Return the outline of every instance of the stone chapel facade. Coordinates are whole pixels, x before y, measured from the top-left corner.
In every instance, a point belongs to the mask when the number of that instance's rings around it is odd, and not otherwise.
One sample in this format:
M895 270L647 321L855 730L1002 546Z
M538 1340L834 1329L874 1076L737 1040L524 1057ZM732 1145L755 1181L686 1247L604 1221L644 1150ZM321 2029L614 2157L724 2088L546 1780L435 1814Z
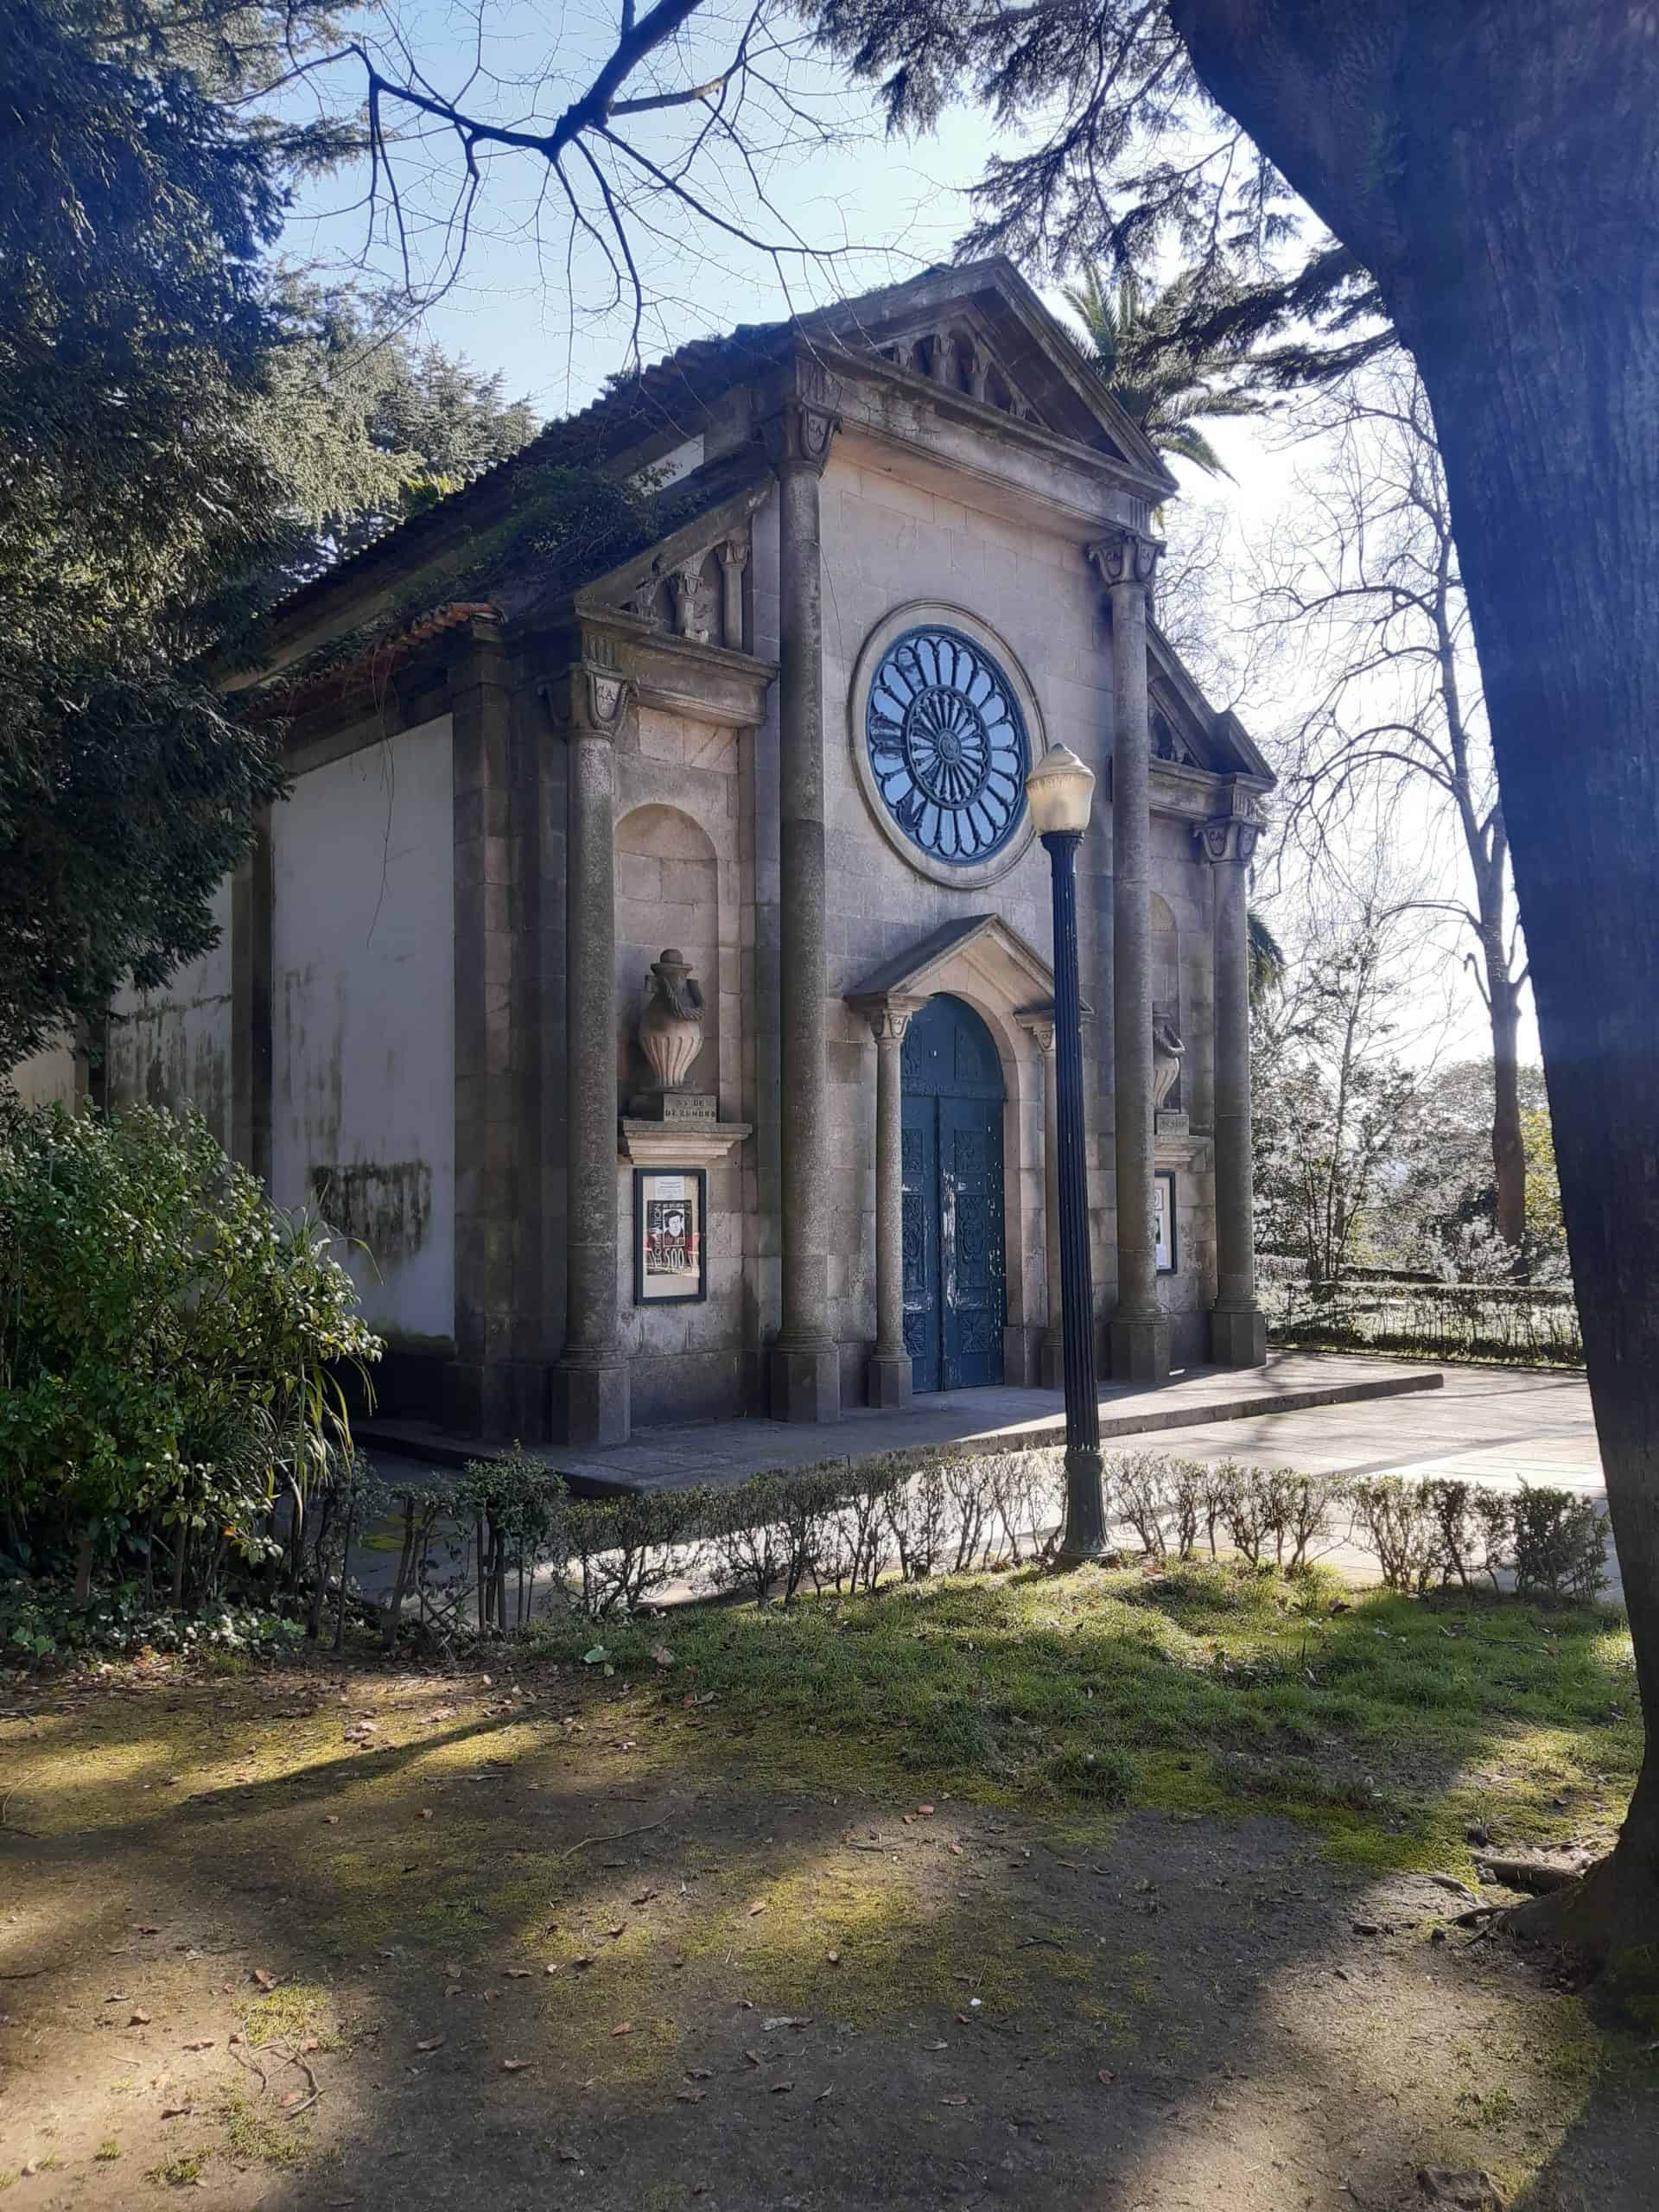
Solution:
M928 274L810 319L689 346L303 589L277 610L274 660L235 679L251 714L281 712L295 786L222 898L220 947L111 1027L108 1098L192 1098L283 1205L308 1204L367 1249L353 1257L368 1314L388 1340L382 1408L462 1432L594 1446L649 1424L750 1413L798 1421L973 1384L1059 1380L1049 863L1028 819L1023 776L1052 740L1071 745L1099 779L1078 874L1090 1200L1100 1370L1157 1379L1172 1363L1260 1364L1265 1349L1252 1278L1245 885L1268 771L1234 716L1211 709L1147 615L1167 471L1020 277L997 259ZM514 572L469 596L467 570L536 467L596 462L656 474L663 536L597 575L527 546Z

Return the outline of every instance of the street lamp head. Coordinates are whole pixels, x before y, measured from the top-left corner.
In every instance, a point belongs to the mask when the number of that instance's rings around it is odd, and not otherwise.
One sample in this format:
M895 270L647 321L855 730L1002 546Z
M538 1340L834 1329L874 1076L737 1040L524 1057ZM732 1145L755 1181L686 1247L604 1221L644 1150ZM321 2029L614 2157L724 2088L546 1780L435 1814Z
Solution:
M1088 766L1065 745L1052 744L1027 775L1027 790L1032 812L1039 834L1081 833L1088 828L1095 778Z

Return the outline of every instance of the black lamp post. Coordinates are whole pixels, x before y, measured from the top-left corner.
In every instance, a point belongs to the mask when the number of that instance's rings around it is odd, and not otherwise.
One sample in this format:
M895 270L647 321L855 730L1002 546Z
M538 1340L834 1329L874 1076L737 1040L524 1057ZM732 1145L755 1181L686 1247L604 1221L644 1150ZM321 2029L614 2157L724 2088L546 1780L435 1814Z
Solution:
M1065 1430L1066 1504L1058 1556L1071 1564L1099 1556L1105 1548L1106 1531L1094 1356L1092 1278L1087 1206L1075 871L1076 851L1089 822L1095 776L1086 765L1065 745L1054 745L1030 772L1027 785L1033 817L1052 863L1055 1007L1055 1072L1058 1151L1058 1183Z

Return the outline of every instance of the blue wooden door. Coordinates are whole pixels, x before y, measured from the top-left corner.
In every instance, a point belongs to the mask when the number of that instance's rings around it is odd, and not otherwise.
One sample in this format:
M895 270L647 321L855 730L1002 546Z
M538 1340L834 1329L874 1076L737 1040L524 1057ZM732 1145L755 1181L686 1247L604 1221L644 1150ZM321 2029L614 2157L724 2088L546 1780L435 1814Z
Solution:
M1006 1303L1002 1166L1002 1075L995 1045L979 1017L963 1002L941 995L912 1020L903 1052L904 1285L906 1338L918 1393L1001 1382Z

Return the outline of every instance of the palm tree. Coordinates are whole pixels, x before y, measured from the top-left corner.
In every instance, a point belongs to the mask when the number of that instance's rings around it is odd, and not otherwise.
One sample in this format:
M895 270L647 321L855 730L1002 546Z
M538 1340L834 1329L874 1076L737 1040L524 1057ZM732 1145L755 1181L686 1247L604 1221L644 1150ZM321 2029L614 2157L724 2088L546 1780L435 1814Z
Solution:
M1147 294L1133 272L1123 272L1113 289L1091 265L1077 283L1064 288L1063 297L1083 324L1091 364L1119 402L1160 452L1188 461L1209 475L1230 474L1198 424L1201 421L1263 412L1267 403L1249 384L1249 365L1214 346L1197 350L1179 334L1182 321L1193 309L1192 279L1179 276L1161 293ZM1248 381L1223 383L1221 378L1241 372Z
M1281 988L1287 964L1287 957L1265 919L1252 907L1247 912L1249 943L1249 1002L1253 1012Z

